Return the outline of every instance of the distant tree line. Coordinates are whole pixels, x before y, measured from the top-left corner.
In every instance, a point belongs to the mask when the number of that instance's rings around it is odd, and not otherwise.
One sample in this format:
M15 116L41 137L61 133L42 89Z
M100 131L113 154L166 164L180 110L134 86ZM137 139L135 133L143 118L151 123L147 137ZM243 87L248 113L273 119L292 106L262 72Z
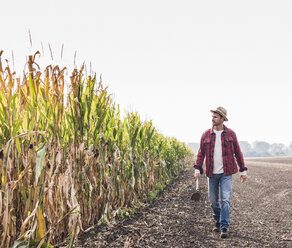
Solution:
M278 143L273 143L271 144L267 142L263 141L256 141L251 144L249 142L245 141L239 141L239 144L243 153L244 157L265 157L286 156L292 156L292 141L289 146L284 145L286 144ZM198 153L199 147L199 143L188 143L187 145L196 153Z

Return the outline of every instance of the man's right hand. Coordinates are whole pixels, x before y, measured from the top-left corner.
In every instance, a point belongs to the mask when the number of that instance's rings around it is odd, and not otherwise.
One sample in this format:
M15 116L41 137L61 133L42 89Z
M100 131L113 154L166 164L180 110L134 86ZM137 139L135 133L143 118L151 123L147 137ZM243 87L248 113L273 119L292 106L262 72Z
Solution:
M196 172L196 171L195 169L194 176L195 180L196 180L200 179L200 172Z

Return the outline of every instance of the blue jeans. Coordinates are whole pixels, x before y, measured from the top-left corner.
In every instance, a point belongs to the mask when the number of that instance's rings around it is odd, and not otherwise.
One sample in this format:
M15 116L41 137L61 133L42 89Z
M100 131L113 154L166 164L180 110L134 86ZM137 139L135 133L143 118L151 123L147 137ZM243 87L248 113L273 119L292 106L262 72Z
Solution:
M209 197L213 211L213 216L216 222L221 224L220 225L221 229L230 227L229 226L230 205L232 190L232 175L226 176L222 173L223 174L213 174L213 175L209 180ZM221 205L220 207L219 198L219 189L220 187Z

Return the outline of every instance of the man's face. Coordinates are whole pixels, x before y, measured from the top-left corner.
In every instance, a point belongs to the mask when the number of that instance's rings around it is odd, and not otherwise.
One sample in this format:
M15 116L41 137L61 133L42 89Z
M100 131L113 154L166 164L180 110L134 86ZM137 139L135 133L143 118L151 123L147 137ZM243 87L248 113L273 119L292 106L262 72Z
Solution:
M215 126L219 126L224 122L224 118L219 115L220 114L214 113L212 115L212 125Z

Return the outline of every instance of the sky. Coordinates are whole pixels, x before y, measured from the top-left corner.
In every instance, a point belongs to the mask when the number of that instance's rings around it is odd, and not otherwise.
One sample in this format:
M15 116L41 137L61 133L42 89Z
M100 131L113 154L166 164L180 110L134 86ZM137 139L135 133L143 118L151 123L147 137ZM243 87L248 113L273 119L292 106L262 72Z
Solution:
M135 0L112 1L86 0L17 1L13 0L7 1L0 0L2 24L0 34L0 50L4 50L3 58L21 75L27 56L38 50L42 51L42 56L36 61L40 64L58 64L70 68L74 68L74 55L76 50L76 65L81 66L84 61L98 75L102 74L103 83L108 86L116 103L120 105L121 111L137 111L143 120L152 120L158 131L167 136L174 137L183 142L199 142L203 132L211 126L211 110L221 106L227 109L228 120L225 124L236 132L239 140L248 142L263 141L289 145L292 141L291 123L292 91L292 28L291 1L248 0L242 1L210 1L182 0L178 1L154 0L143 1ZM52 59L47 45L50 44L53 55ZM60 56L62 44L64 44L63 57ZM31 46L28 29L33 40Z

